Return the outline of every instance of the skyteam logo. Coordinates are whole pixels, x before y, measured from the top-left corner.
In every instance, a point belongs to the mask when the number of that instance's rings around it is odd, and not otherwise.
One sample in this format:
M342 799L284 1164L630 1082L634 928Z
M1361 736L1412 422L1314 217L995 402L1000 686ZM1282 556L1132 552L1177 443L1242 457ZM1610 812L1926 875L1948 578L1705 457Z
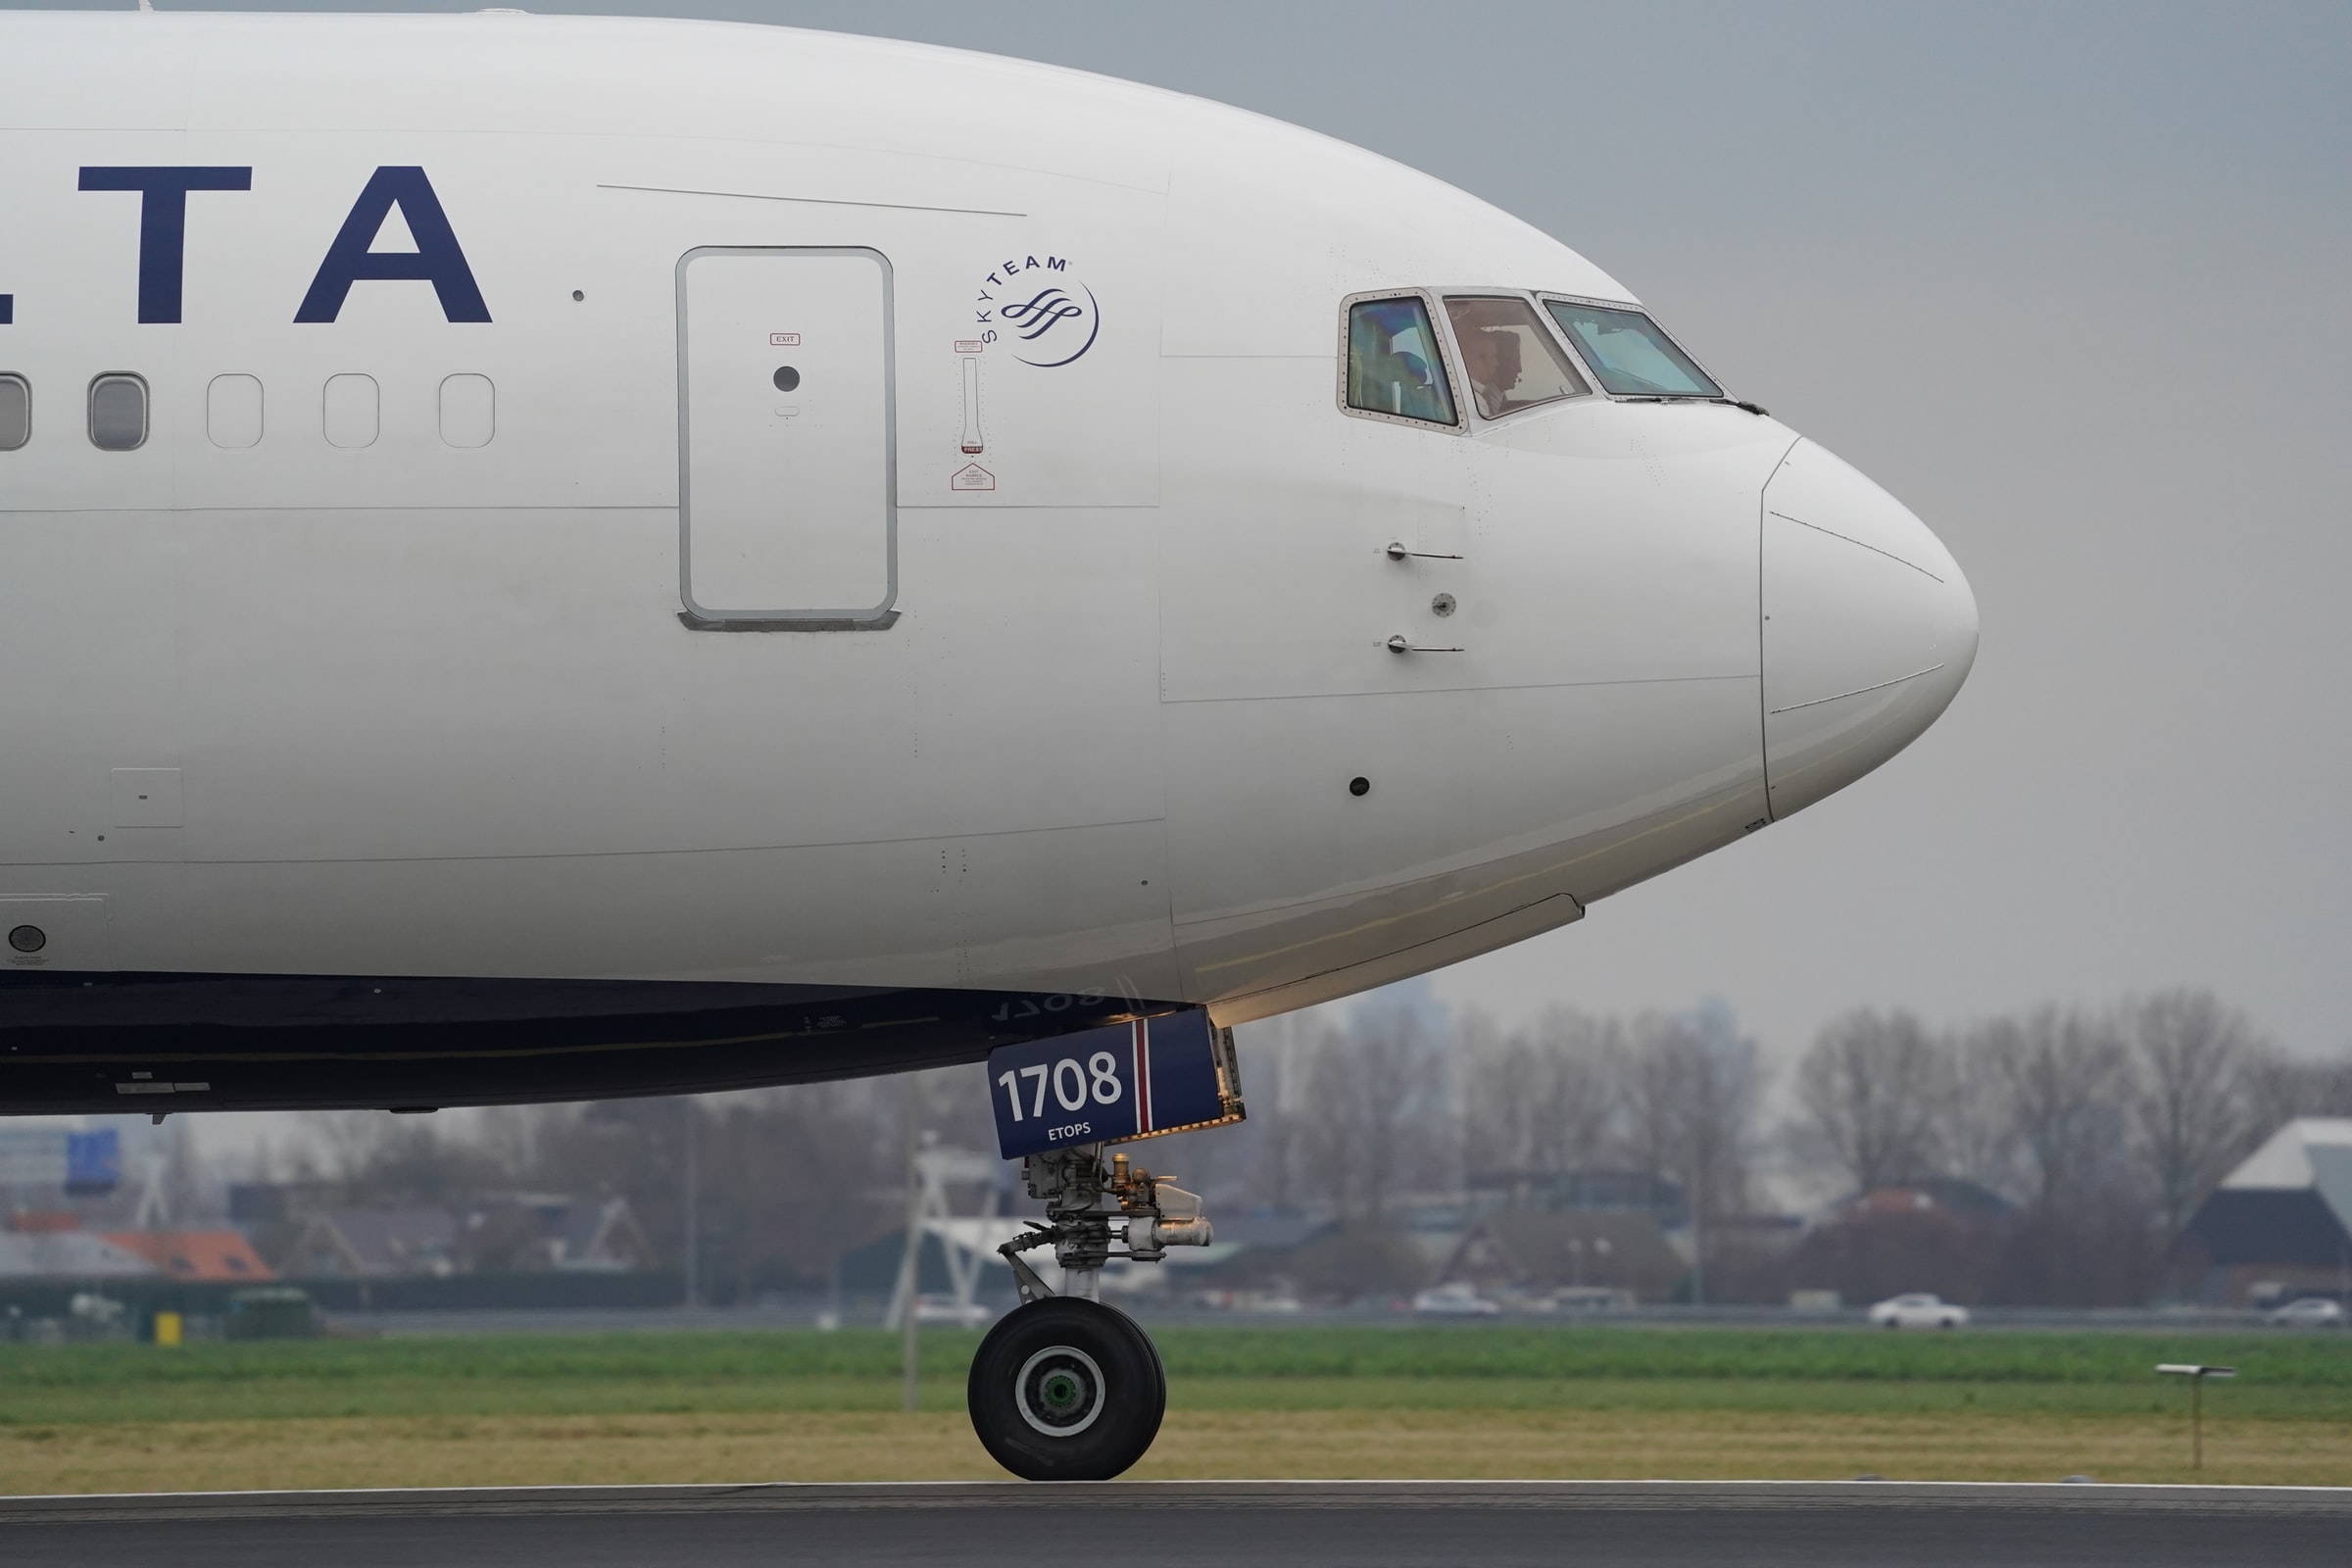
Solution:
M1055 368L1072 364L1092 349L1100 332L1100 310L1092 289L1069 271L1067 258L1029 256L1004 262L984 280L974 307L983 342L1004 342L1019 362L1041 368Z

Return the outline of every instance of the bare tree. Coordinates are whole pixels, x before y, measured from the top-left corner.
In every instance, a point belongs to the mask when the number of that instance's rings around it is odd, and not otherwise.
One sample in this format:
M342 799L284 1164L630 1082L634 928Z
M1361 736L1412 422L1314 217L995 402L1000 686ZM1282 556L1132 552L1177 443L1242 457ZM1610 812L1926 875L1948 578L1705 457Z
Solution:
M453 1203L475 1192L511 1185L514 1173L502 1151L490 1146L461 1122L416 1116L392 1116L373 1111L327 1112L313 1123L314 1134L325 1148L328 1173L341 1185L346 1202L362 1206Z
M1799 1149L1824 1153L1838 1164L1857 1191L1867 1192L1903 1178L1929 1174L1938 1165L1938 1118L1948 1105L1949 1056L1910 1013L1858 1010L1827 1024L1799 1063L1795 1091L1799 1113L1795 1133Z
M1696 1247L1701 1270L1693 1295L1701 1300L1712 1250L1721 1248L1720 1219L1747 1211L1755 1147L1755 1116L1762 1087L1753 1041L1701 1030L1692 1031L1680 1049L1687 1061L1682 1071L1687 1093L1680 1128L1684 1180L1692 1197L1693 1221L1700 1226Z
M1362 1086L1347 1035L1336 1028L1317 1031L1295 1056L1302 1092L1297 1115L1297 1145L1303 1190L1329 1201L1343 1218L1356 1218L1365 1192L1372 1159Z
M1690 1205L1697 1265L1693 1296L1703 1299L1704 1281L1722 1218L1744 1211L1754 1152L1754 1121L1761 1086L1754 1044L1731 1031L1728 1018L1704 1014L1670 1017L1652 1014L1638 1019L1631 1030L1630 1066L1626 1077L1629 1136L1643 1169L1681 1183Z
M2131 1149L2132 1059L2110 1017L2046 1006L2034 1013L1991 1027L1981 1041L2024 1167L2027 1205L2011 1224L1995 1299L2080 1305L2124 1302L2140 1298L2159 1253L2150 1203Z
M1302 1139L1314 1051L1328 1029L1312 1011L1268 1018L1246 1026L1236 1046L1242 1061L1250 1141L1254 1143L1253 1187L1240 1195L1247 1207L1262 1203L1281 1213L1293 1209L1301 1198L1305 1156ZM1231 1140L1233 1129L1209 1135Z
M2128 1001L2123 1007L2123 1030L2136 1067L2130 1100L2137 1147L2153 1192L2163 1238L2168 1243L2186 1225L2196 1204L2260 1135L2253 1125L2245 1091L2246 1065L2261 1047L2249 1022L2205 991L2179 990Z
M1650 1176L1671 1180L1681 1178L1681 1135L1685 1087L1681 1030L1672 1020L1654 1013L1637 1018L1628 1029L1625 1065L1621 1080L1623 1148L1631 1165Z
M1349 1030L1326 1032L1306 1054L1305 1098L1299 1140L1309 1178L1307 1186L1329 1198L1343 1218L1382 1221L1391 1200L1410 1180L1427 1174L1446 1140L1444 1063L1417 1011L1395 1007L1355 1018Z
M2287 1054L2267 1044L2248 1053L2242 1084L2252 1135L2256 1141L2272 1134L2286 1122L2300 1117L2352 1115L2352 1057L2316 1060Z
M1356 1021L1349 1034L1359 1087L1364 1152L1364 1216L1377 1223L1385 1217L1392 1196L1432 1176L1451 1144L1443 1043L1430 1037L1418 1015L1400 1008Z
M1461 1108L1462 1162L1474 1181L1489 1172L1524 1169L1532 1162L1536 1132L1529 1102L1533 1096L1536 1062L1525 1034L1504 1031L1492 1016L1476 1007L1465 1009L1457 1026L1457 1102Z
M2085 1193L2117 1160L2123 1124L2123 1102L2130 1086L2128 1054L2110 1022L2076 1011L2045 1007L2025 1018L1996 1024L1984 1039L2016 1142L2027 1163L2033 1201L2043 1206L2060 1205Z
M2006 1023L1981 1024L1945 1042L1942 1104L1936 1116L1936 1140L1945 1171L2011 1199L2025 1196L2018 1142L2009 1108L2003 1046L2013 1026Z
M1481 1013L1467 1013L1460 1024L1461 1095L1466 1166L1478 1171L1526 1173L1564 1170L1592 1163L1609 1142L1619 1103L1617 1075L1623 1051L1620 1026L1561 1006L1548 1009L1532 1029L1504 1034Z

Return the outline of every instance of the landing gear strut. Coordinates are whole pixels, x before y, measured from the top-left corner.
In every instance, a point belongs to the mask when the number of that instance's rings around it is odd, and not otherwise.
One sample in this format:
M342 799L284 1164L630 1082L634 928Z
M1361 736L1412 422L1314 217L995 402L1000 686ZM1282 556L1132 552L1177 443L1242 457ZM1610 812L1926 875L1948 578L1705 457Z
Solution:
M1048 1218L1000 1250L1012 1268L1022 1303L993 1328L973 1359L966 1394L975 1432L993 1458L1027 1480L1107 1480L1140 1460L1156 1434L1165 1407L1165 1372L1153 1345L1133 1318L1095 1299L1101 1268L1113 1257L1158 1262L1169 1246L1206 1246L1212 1238L1198 1197L1132 1165L1124 1152L1104 1164L1099 1144L1027 1156L1022 1167L1029 1194L1047 1203ZM1051 1244L1071 1293L1056 1296L1018 1254Z

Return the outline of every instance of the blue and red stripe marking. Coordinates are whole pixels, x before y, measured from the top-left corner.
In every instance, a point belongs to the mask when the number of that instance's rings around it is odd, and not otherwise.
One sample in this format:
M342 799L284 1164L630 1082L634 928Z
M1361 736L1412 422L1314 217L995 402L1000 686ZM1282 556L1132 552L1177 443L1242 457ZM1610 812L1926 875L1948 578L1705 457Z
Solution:
M1133 1081L1136 1085L1137 1102L1137 1130L1139 1134L1155 1130L1152 1112L1150 1059L1150 1038L1149 1019L1136 1019L1130 1025L1133 1055Z

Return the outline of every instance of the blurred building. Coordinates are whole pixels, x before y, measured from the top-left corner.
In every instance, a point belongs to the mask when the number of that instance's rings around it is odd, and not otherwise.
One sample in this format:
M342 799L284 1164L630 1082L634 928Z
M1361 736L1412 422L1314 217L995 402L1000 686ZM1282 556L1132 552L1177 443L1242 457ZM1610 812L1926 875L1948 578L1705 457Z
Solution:
M1483 1212L1503 1209L1539 1212L1615 1212L1650 1214L1665 1231L1679 1230L1690 1224L1690 1204L1683 1186L1667 1178L1642 1171L1607 1168L1575 1168L1550 1170L1473 1171L1467 1182L1472 1209Z
M2352 1295L2352 1118L2303 1118L2286 1123L2205 1199L2172 1251L2176 1280L2191 1298L2215 1304L2259 1305L2304 1294Z
M0 1285L59 1284L99 1285L131 1281L251 1285L270 1280L271 1272L244 1236L231 1230L84 1230L72 1212L45 1211L14 1214L0 1234Z
M101 1239L144 1260L155 1272L178 1281L254 1284L271 1280L272 1274L246 1237L234 1230L210 1231L109 1231Z
M645 1268L652 1262L650 1245L628 1200L515 1193L484 1200L467 1212L459 1253L468 1271L534 1271L619 1272Z
M2014 1205L1991 1190L1965 1178L1930 1175L1877 1188L1847 1198L1834 1207L1833 1221L1872 1216L1939 1212L1981 1221L1998 1221L2013 1212Z
M307 1279L409 1277L489 1273L621 1272L645 1268L651 1260L646 1237L626 1200L512 1193L486 1198L463 1207L413 1205L334 1208L296 1223L279 1255L279 1272Z
M153 1276L157 1271L148 1259L103 1236L87 1231L46 1228L29 1231L0 1231L0 1283L34 1281L93 1282Z
M279 1270L292 1277L326 1278L456 1273L456 1246L459 1218L448 1208L425 1205L336 1209L311 1218L297 1233L293 1244L280 1255Z
M1907 1292L1932 1292L1948 1300L1977 1305L1999 1295L2014 1204L1980 1184L1954 1176L1921 1176L1849 1195L1829 1206L1788 1255L1780 1270L1780 1285L1787 1292L1868 1302Z
M1644 1210L1572 1209L1550 1212L1508 1210L1486 1215L1469 1226L1440 1273L1441 1283L1471 1283L1485 1296L1549 1297L1565 1290L1601 1289L1624 1291L1644 1301L1670 1300L1690 1271L1690 1262L1670 1242L1655 1213Z

